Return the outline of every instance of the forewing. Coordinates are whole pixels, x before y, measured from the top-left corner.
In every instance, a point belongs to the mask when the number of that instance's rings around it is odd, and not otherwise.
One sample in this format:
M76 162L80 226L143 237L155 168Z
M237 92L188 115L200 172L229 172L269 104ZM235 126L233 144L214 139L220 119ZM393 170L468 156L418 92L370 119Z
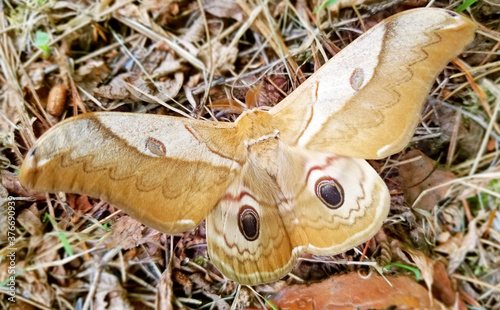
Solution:
M40 138L26 157L19 174L22 185L41 191L81 193L100 198L118 207L145 224L166 233L175 233L194 228L203 220L225 191L239 168L237 152L241 151L232 124L205 122L157 115L125 113L90 113L71 118L55 126Z
M424 8L407 11L393 16L375 26L336 55L305 82L269 112L274 115L281 139L290 145L302 146L307 149L360 158L381 158L397 152L407 145L420 118L421 109L435 78L448 62L460 53L473 39L475 27L471 21L455 13L445 10Z

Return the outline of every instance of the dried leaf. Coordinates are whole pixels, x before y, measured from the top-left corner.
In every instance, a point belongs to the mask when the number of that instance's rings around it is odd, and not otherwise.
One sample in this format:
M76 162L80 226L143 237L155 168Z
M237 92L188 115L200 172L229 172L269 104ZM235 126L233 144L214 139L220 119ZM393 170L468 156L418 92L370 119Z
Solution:
M30 281L25 282L23 281L19 281L19 291L21 291L24 296L29 296L31 300L35 300L39 303L43 305L50 305L54 302L55 294L51 287L50 283L45 279L40 279L37 277L31 277ZM22 275L26 276L26 272Z
M185 295L190 296L191 296L193 287L193 284L187 276L179 270L174 270L173 275L173 277L177 283L181 285L184 291Z
M200 40L204 37L205 33L205 19L202 17L204 16L200 16L194 20L190 26L182 36L182 39L188 42L196 42Z
M463 241L464 236L462 232L459 232L450 238L445 242L439 245L434 248L435 251L438 252L450 255L456 252L462 243Z
M392 284L392 286L381 276L377 274L373 274L366 279L359 276L358 273L351 272L351 273L338 276L334 276L322 282L309 285L292 285L279 292L271 301L276 306L281 309L298 310L313 310L378 309L394 307L416 309L445 309L437 300L433 300L432 305L429 301L429 293L425 288L410 278L405 276L387 276L387 280Z
M276 74L268 78L269 83L263 83L263 86L261 90L261 96L259 96L257 106L266 106L271 107L279 103L286 95L288 88L289 80L282 75Z
M440 212L441 217L440 218L443 222L443 228L448 231L453 232L462 231L464 227L464 221L463 223L464 213L463 208L459 204L455 202L456 203L451 203L444 207L441 213Z
M79 87L81 87L93 95L93 89L98 85L103 82L108 75L110 70L103 60L89 60L83 65L78 68L74 77L74 81L77 82Z
M208 50L204 50L200 51L200 56L204 62L207 67L210 68L212 62L215 68L213 69L216 75L220 76L229 71L234 70L234 64L237 58L238 53L238 49L235 47L224 45L218 41L210 45L212 52L211 58Z
M129 300L126 298L127 294L126 290L122 286L119 279L114 275L110 273L106 272L102 272L99 277L99 280L94 299L93 309L106 310L130 310L134 309Z
M162 81L155 81L155 85L149 81L144 80L138 73L124 73L117 76L107 85L102 86L94 90L94 92L102 97L114 100L122 100L130 98L136 101L144 101L150 103L158 103L153 97L155 97L161 101L169 101L178 94L182 86L184 76L182 72L176 72L172 78L169 77Z
M156 309L161 310L173 310L174 308L172 304L172 300L174 295L172 286L173 286L171 275L171 265L169 265L162 274L158 285L157 286L157 294Z
M456 178L454 174L447 171L439 170L434 162L419 150L413 149L401 158L402 161L420 157L420 159L403 164L399 167L400 181L406 200L411 206L423 191L433 188ZM436 188L422 196L414 207L430 211L445 197L447 192L451 185Z
M32 210L32 208L28 208L21 211L17 217L17 221L31 234L31 239L35 236L41 236L43 232L43 226L44 226L40 220L40 218L39 214L35 214Z
M23 187L20 183L18 179L18 175L5 170L0 172L2 186L3 185L11 195L15 195L26 198L33 201L46 200L47 194L32 190L28 190Z
M477 222L484 219L486 216L486 212L479 212L481 213L468 224L468 230L461 243L459 248L455 251L449 255L449 262L447 270L449 274L453 273L457 269L464 259L467 253L472 251L477 250L478 241L481 235L477 228Z
M446 306L451 307L456 304L457 293L452 287L452 285L445 268L445 266L441 261L436 261L434 265L434 279L432 287L432 290L434 297L444 303ZM459 303L460 303L459 310L465 310L466 308L464 302L460 300Z
M182 64L182 60L180 59L174 59L173 55L169 53L156 69L154 69L152 76L155 78L163 76L170 74L176 73L180 71L184 68Z
M37 244L38 248L36 248L34 260L36 264L42 264L51 262L56 261L59 257L58 251L61 246L61 241L57 236L53 235L49 235L43 239L42 242ZM46 270L46 268L43 269Z
M4 134L13 132L15 128L12 124L17 124L21 119L21 109L18 108L18 105L21 100L19 95L13 87L9 87L5 84L0 91L3 97L0 106L0 112L4 117L0 118L0 131L2 134L2 139L5 139L3 143L7 142L6 138Z
M241 8L236 1L230 0L209 0L205 2L203 7L207 12L217 17L224 18L230 18L234 19L238 21L242 21L244 19L245 15L244 11Z
M115 224L113 227L113 238L114 236L113 244L122 246L125 249L130 249L135 247L139 245L142 238L142 233L143 227L141 223L135 220L128 216L123 216L115 222Z
M170 23L178 15L180 11L179 6L179 2L170 0L145 0L140 2L141 10L150 11L155 16L156 16L155 20L161 25L166 25Z
M78 214L84 214L93 208L93 206L89 201L89 199L87 195L78 195L76 198L75 203L74 210L78 212L80 213Z
M101 86L93 91L95 94L107 99L116 100L123 100L129 97L129 93L127 89L125 80L129 80L133 78L136 74L128 72L130 73L126 73L120 74L113 78L109 84Z
M42 62L37 62L30 65L26 72L28 74L22 74L21 78L20 83L23 88L27 88L33 90L37 90L44 87L45 78L44 69L51 65L51 63L44 61Z
M178 72L174 74L174 78L169 78L163 81L157 82L156 83L159 89L154 92L154 95L163 101L169 101L177 95L181 89L184 81L184 76L182 72Z
M208 297L213 300L213 304L215 305L216 309L221 310L227 310L231 309L230 305L223 299L222 299L220 295L213 293L209 291L202 291L203 295L207 296Z
M413 261L421 272L423 280L426 284L429 291L429 299L432 303L431 291L434 279L434 261L425 255L422 251L407 249L406 251L411 257Z
M447 274L443 263L434 260L425 255L423 252L415 250L406 250L406 251L420 270L423 278L428 288L434 297L448 307L458 305L459 309L466 309L465 304L460 299L457 304L457 292L452 287L450 279ZM430 294L428 298L432 298Z

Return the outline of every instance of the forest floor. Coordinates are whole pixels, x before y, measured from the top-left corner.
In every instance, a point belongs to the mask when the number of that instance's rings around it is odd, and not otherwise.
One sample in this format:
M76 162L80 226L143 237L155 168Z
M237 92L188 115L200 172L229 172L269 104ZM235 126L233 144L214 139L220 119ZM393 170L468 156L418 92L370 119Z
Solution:
M342 7L314 1L177 0L36 1L2 1L0 13L0 134L2 171L0 229L0 309L256 309L270 307L289 309L500 309L500 130L500 4L499 0L461 1L398 0L385 2L342 0ZM391 210L380 231L368 242L341 254L331 256L301 255L292 271L280 281L252 286L241 285L226 278L214 267L207 253L205 222L193 230L170 236L143 225L107 202L85 195L65 193L49 194L24 188L18 180L19 169L29 150L43 133L61 121L75 115L97 111L134 112L232 122L248 109L270 110L327 61L371 27L397 12L428 5L460 12L477 24L475 40L439 74L431 90L412 141L404 150L385 159L369 161L388 186L391 197ZM165 155L164 144L151 138L150 150ZM129 132L134 135L134 124L119 124ZM209 197L190 192L203 203Z

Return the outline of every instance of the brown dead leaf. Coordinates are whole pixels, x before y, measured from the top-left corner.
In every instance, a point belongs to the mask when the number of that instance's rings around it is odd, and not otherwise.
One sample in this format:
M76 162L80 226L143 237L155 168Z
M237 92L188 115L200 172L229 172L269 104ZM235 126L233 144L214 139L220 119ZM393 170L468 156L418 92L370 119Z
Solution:
M167 25L178 15L180 11L179 6L179 2L175 1L167 0L145 0L140 3L140 8L146 11L150 11L155 16L156 16L155 20L161 25Z
M432 292L435 298L439 300L448 307L452 307L456 304L457 292L453 289L452 284L448 275L446 271L445 266L442 262L436 261L434 265L434 279L432 287ZM459 300L459 310L465 310L467 309L464 302L461 300Z
M171 274L171 265L169 265L162 274L159 282L157 286L157 290L156 309L161 310L173 310L172 300L174 295L173 290L173 286Z
M151 77L155 78L165 76L167 75L176 73L182 70L184 67L182 64L182 59L174 59L174 56L170 53L167 54L167 55L154 70Z
M93 309L106 310L130 310L134 309L130 302L127 298L127 292L122 286L119 279L113 274L106 272L102 272L99 277L99 280L94 299Z
M36 62L31 64L25 71L28 74L22 74L21 77L20 83L22 87L33 90L37 90L45 86L45 78L44 69L53 64L47 61L43 61L41 62Z
M93 95L93 89L99 85L108 75L110 70L103 60L89 60L84 64L78 67L74 76L74 81L77 82L79 87L81 87Z
M430 300L432 295L431 291L434 279L434 260L426 256L423 252L417 250L408 249L404 250L410 255L413 261L420 271L423 279L426 284L429 291L428 293Z
M435 251L441 253L451 255L451 254L456 252L462 243L463 241L464 236L462 232L459 232L450 238L445 242L441 244L440 244L434 248Z
M32 190L28 190L23 187L20 183L18 179L18 175L5 170L2 170L0 173L2 186L3 185L11 195L16 195L20 197L24 197L30 200L30 201L34 201L45 200L47 196L47 194L40 192Z
M130 80L126 80L124 84L129 93L131 98L136 101L144 101L150 103L157 103L157 101L150 97L155 97L162 101L167 101L177 94L182 86L183 77L182 73L175 73L176 80L167 79L167 80L163 82L155 82L160 91L154 91L155 87L150 82L146 81L141 78Z
M464 212L462 207L456 202L453 202L444 207L440 215L440 219L442 223L443 228L447 231L454 232L463 230L464 222L463 223Z
M203 8L209 13L217 17L224 18L229 18L234 19L238 21L242 21L244 19L245 15L244 11L241 8L236 1L230 0L209 0L204 2Z
M93 206L89 201L89 197L86 195L78 195L76 198L75 203L74 210L78 212L80 214L84 214L93 208Z
M413 207L430 211L445 197L447 192L451 185L444 186L433 188L457 178L453 173L436 168L436 163L429 158L419 150L414 149L402 156L401 161L409 160L420 157L421 158L401 165L399 169L399 174L401 186L406 200L408 204L412 205L422 192L429 189L435 188L429 192L425 193Z
M107 85L102 86L94 90L94 92L102 97L114 100L121 100L129 98L136 101L144 101L150 103L158 103L153 97L154 97L161 101L168 101L177 95L181 88L183 83L184 76L182 72L176 72L172 78L169 76L160 81L155 81L154 84L149 81L143 79L140 74L130 72L118 75Z
M38 208L36 207L36 203L33 203L29 208L22 210L17 218L17 220L21 226L25 228L31 235L28 239L29 249L35 249L43 243L43 238L44 224L40 220L40 216Z
M115 12L120 16L123 16L128 18L133 19L149 27L153 26L152 25L152 21L149 16L149 14L146 7L142 6L138 6L134 4L129 4L125 6L120 8Z
M430 301L428 291L422 286L410 278L405 276L386 276L387 280L392 284L392 286L381 276L377 274L373 274L366 279L361 277L355 272L342 275L334 276L322 282L309 285L292 285L279 292L271 301L273 304L281 309L298 310L323 310L380 309L393 307L409 309L444 309L441 303L435 300Z
M8 87L5 83L1 89L2 97L0 107L0 112L4 117L0 118L0 132L5 133L5 134L14 131L15 127L13 124L17 124L21 119L21 111L18 107L18 104L21 100L19 95L14 88ZM2 140L6 137L2 135Z
M213 70L218 77L223 75L229 71L234 70L234 64L237 58L238 54L238 49L235 47L227 45L224 45L218 41L210 45L212 55L210 60L210 53L207 44L207 49L200 50L200 57L208 68L211 68L211 62L214 66Z
M228 303L228 302L221 298L221 297L219 294L208 291L202 291L202 294L209 298L213 300L213 305L216 307L213 309L224 310L229 310L232 308L231 307Z
M101 86L95 89L94 88L94 93L104 98L115 100L123 100L129 97L129 93L127 89L125 80L129 80L137 74L130 72L126 73L120 74L113 78L109 84Z
M452 287L451 281L446 272L444 264L438 261L432 259L420 251L407 249L404 251L409 254L415 264L421 272L422 277L428 288L429 292L429 299L433 295L435 299L441 302L448 307L458 305L460 310L465 310L466 308L464 302L460 300L457 304L456 300L457 292Z
M172 78L167 78L163 81L157 81L156 83L159 89L155 90L154 95L158 98L163 101L169 101L177 95L181 89L183 84L184 78L184 74L181 72L176 72ZM156 103L156 101L153 102Z
M54 292L51 288L50 284L44 279L39 279L31 276L32 281L27 282L23 281L18 282L19 286L19 290L21 291L24 296L29 296L30 300L34 300L43 305L52 305L54 301L55 296Z
M193 287L193 284L187 276L179 270L177 270L177 269L173 271L173 277L177 283L181 285L183 289L186 296L191 296Z
M23 210L18 214L17 220L21 226L25 228L31 235L30 238L32 238L35 236L40 236L43 232L43 226L44 226L40 220L40 216L36 207L32 207Z
M130 249L135 247L139 245L142 238L142 233L143 227L141 223L135 220L129 216L123 216L117 220L113 226L113 246L119 245L126 249Z
M144 227L142 233L142 237L140 241L139 240L139 244L146 244L148 245L144 247L148 252L150 256L154 256L156 254L161 253L162 246L162 242L161 240L164 235L164 234L152 228L146 227Z
M453 273L460 265L465 258L466 254L472 251L477 251L478 244L479 239L482 234L477 228L477 222L485 219L487 216L486 212L481 211L468 225L468 230L461 243L459 248L458 248L453 252L449 254L449 262L447 270L449 274Z
M256 105L260 107L263 106L272 107L281 101L286 95L288 89L288 85L289 81L282 75L277 74L269 77L268 78L269 83L264 83L261 90L261 94L258 99L258 104Z
M188 42L196 42L202 39L205 35L205 19L200 15L199 17L194 20L190 26L182 36L182 40L184 40Z
M107 246L108 248L113 247L120 246L127 250L132 249L128 253L131 258L136 256L139 257L144 256L150 259L156 259L161 260L161 253L158 248L161 248L161 242L160 240L163 234L154 229L143 226L141 223L128 216L123 216L118 219L113 226L113 239ZM140 252L133 250L139 245L143 245Z
M84 214L93 208L92 204L89 201L89 199L87 195L67 194L66 197L66 201L67 203L71 208L73 210L78 214L80 215ZM75 217L75 220L78 221L78 217Z

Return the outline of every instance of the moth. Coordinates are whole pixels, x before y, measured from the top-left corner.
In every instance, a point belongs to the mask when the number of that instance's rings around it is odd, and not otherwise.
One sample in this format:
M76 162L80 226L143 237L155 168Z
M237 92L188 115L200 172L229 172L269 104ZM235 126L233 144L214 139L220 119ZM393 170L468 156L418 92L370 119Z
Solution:
M410 10L393 16L378 24L341 51L287 97L267 112L256 109L245 112L234 123L214 122L145 114L102 112L79 115L61 122L45 133L27 155L20 170L19 179L26 187L41 191L83 193L100 198L118 207L143 223L169 235L193 229L206 218L208 252L212 262L226 277L242 284L258 284L280 279L291 270L298 256L304 252L320 255L333 255L350 249L368 240L378 231L389 211L390 195L384 182L365 159L380 159L399 151L407 145L419 121L423 103L437 74L472 41L476 26L466 18L446 10L426 8Z

